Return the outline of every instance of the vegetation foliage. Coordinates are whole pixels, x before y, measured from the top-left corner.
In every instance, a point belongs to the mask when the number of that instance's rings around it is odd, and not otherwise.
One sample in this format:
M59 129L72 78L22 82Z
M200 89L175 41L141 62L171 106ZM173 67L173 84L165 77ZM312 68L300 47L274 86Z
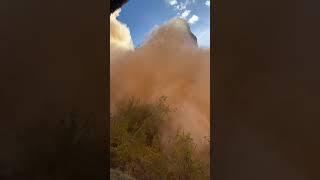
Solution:
M159 100L153 103L144 103L138 99L132 98L126 102L120 103L115 112L111 116L110 127L111 131L110 138L110 159L111 168L117 169L137 179L142 180L172 179L177 180L196 180L209 179L209 169L208 165L197 157L197 148L190 135L179 130L176 135L164 143L161 133L162 124L170 120L170 113L174 113L173 109L167 105L165 97L161 97Z

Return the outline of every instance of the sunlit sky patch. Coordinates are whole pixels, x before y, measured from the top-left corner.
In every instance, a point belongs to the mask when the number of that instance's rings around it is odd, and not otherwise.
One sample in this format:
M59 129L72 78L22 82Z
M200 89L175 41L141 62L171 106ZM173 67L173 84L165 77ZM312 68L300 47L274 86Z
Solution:
M119 17L119 20L124 23L129 27L134 44L138 46L143 43L144 40L148 35L153 28L162 24L175 17L179 17L184 19L190 24L191 30L197 37L199 46L202 47L210 47L210 1L206 0L129 0L129 2L123 7Z

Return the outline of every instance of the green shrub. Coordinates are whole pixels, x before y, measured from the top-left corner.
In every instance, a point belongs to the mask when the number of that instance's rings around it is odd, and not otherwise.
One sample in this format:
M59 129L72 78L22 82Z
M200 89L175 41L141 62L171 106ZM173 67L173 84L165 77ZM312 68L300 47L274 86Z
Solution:
M161 97L159 100L153 103L145 103L137 99L131 98L126 102L120 103L115 112L111 116L110 126L111 130L110 138L111 168L119 169L131 176L141 180L158 179L181 179L185 180L192 179L209 179L208 172L208 167L206 167L204 162L200 161L196 156L196 147L190 135L179 131L176 136L171 139L166 149L164 149L160 142L161 138L160 128L162 124L169 120L170 113L174 113L171 107L167 105L165 97Z

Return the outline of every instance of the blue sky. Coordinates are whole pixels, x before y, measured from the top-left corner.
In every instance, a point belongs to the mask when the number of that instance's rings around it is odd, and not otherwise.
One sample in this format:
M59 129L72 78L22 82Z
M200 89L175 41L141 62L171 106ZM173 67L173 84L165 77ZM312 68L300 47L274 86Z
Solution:
M206 0L129 0L129 2L123 6L120 15L118 19L129 27L132 38L136 47L141 44L153 28L157 25L163 24L169 20L174 17L184 17L189 23L192 31L197 37L199 46L204 47L210 47L210 1Z

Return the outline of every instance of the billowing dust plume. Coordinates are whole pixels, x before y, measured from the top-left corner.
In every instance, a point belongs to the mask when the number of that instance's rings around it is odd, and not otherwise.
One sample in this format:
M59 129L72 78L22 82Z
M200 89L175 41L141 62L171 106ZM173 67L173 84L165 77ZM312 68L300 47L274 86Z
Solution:
M154 29L145 41L140 48L134 49L131 38L129 28L115 18L119 15L120 9L110 16L110 30L111 62L110 66L111 78L110 82L111 112L117 103L130 97L137 97L145 101L153 101L157 98L164 95L168 97L168 102L171 106L175 107L179 110L173 114L172 121L168 124L164 125L166 130L165 134L170 135L180 127L191 134L197 144L201 144L205 141L204 137L210 137L210 56L209 49L204 49L198 48L196 39L191 32L187 22L181 19L174 19Z

